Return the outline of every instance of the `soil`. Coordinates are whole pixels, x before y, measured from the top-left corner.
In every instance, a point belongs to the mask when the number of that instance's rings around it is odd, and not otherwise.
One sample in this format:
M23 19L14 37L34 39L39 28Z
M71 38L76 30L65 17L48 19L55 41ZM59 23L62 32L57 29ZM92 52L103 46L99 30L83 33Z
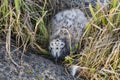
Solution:
M56 64L51 60L44 58L39 55L33 54L35 53L29 52L27 51L22 58L21 60L20 56L22 53L23 52L15 47L11 46L11 56L14 61L15 62L11 61L11 60L7 54L5 46L6 45L0 44L0 80L83 80L79 78L76 78L70 75L61 64Z

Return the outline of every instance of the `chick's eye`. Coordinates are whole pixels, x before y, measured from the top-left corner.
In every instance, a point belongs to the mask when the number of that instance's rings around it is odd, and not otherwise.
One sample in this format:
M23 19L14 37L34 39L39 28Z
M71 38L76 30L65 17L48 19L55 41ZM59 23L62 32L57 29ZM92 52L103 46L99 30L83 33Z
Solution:
M60 41L58 39L55 41Z
M64 43L60 44L63 45L63 44Z
M62 46L66 45L62 42L61 45Z

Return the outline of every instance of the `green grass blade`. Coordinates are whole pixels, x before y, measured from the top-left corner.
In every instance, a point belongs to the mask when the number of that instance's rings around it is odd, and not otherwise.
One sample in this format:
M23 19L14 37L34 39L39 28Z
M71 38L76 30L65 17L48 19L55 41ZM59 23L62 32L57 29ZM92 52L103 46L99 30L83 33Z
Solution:
M15 8L17 13L19 13L20 9L20 0L14 0Z

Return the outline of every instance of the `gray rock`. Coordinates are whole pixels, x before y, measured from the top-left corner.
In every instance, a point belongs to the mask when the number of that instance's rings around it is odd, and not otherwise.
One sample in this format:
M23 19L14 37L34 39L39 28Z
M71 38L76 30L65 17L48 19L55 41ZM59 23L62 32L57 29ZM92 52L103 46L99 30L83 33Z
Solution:
M26 52L26 54L29 53L27 54L31 54L31 55L24 55L22 61L20 60L19 55L21 55L21 51L19 50L15 51L17 52L12 53L13 60L20 66L18 67L11 62L12 61L8 59L4 60L4 57L0 58L0 80L42 80L40 79L47 80L74 80L74 77L70 76L72 75L66 74L66 73L63 66L54 64L52 61L39 56L40 55L37 55L33 54L30 52ZM0 45L0 54L3 52L5 52L5 48L1 48L1 46L4 47L6 46L4 45ZM14 47L10 47L14 50L16 48ZM21 65L19 64L20 62L21 64ZM19 54L17 55L14 54Z
M8 80L7 77L3 74L4 73L0 71L0 80Z
M90 4L92 4L92 6L95 6L97 2L97 1L101 3L102 5L102 6L110 1L108 0L58 0L58 2L56 2L60 5L58 6L69 8L76 8L74 7L84 8L88 6Z

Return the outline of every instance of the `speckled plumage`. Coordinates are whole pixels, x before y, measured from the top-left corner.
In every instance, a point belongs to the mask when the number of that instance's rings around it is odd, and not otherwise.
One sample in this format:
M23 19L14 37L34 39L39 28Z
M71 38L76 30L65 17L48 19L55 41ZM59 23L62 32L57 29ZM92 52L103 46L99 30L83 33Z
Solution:
M74 52L75 44L79 42L80 37L82 33L83 27L84 29L86 22L87 24L87 19L84 14L80 9L69 9L71 10L67 10L60 12L54 16L51 22L50 35L50 43L49 48L50 52L54 58L58 57L57 58L66 56L67 55L70 53L70 46L73 50ZM62 42L62 46L61 44Z

